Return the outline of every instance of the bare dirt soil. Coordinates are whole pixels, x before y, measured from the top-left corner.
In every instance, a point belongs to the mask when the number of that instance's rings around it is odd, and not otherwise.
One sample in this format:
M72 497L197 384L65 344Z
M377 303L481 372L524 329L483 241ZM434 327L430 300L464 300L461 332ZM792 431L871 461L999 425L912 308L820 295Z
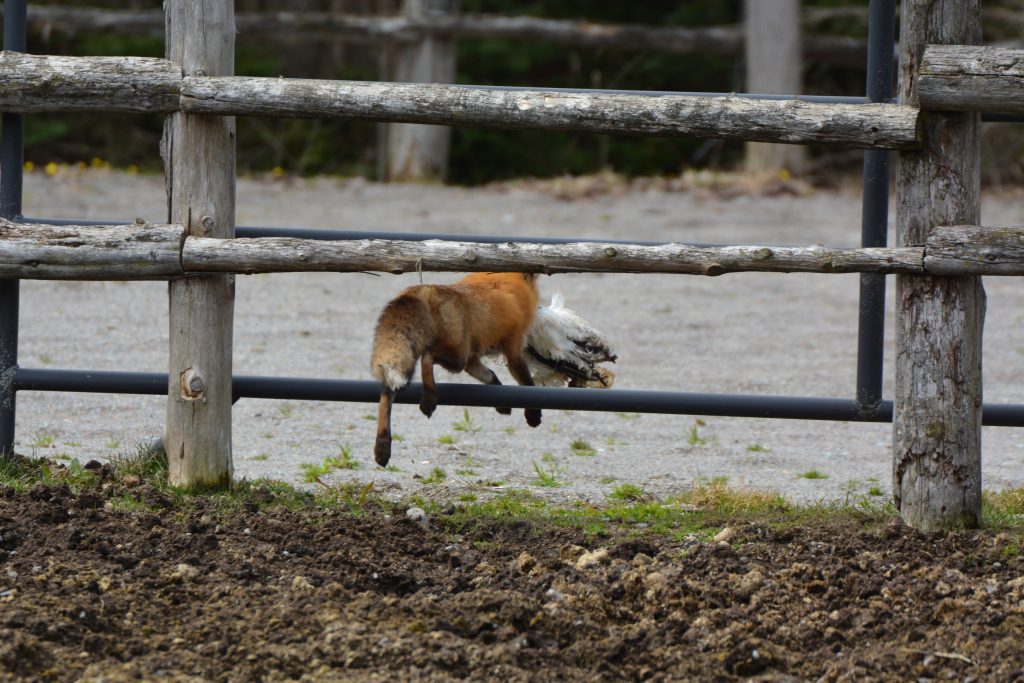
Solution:
M631 533L614 527L597 535L530 522L462 521L443 514L425 521L410 521L401 509L389 515L370 504L357 512L276 507L269 489L229 515L210 498L196 497L179 506L146 483L110 485L110 496L134 495L148 507L137 512L109 509L101 493L74 494L66 487L0 492L0 680L48 681L508 680L512 681L589 680L906 680L1013 681L1024 675L1024 569L1017 535L974 532L929 537L884 521L848 517L811 528L761 524L740 524L729 543Z

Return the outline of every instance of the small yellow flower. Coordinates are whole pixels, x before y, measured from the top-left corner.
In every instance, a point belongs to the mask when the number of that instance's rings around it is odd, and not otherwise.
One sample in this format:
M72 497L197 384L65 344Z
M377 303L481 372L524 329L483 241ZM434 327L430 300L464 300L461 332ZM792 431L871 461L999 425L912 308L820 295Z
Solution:
M79 170L83 170L87 168L87 164L83 161L78 161L76 164L76 168Z
M272 170L272 176L275 178L279 178L285 176L285 170L280 166L275 166Z
M781 181L787 181L791 179L791 173L787 169L783 168L778 171L778 179Z
M138 166L134 164L131 164L127 167L126 172L131 175L137 174L139 170Z
M90 164L93 169L108 168L109 164L105 161L97 157L92 157Z
M47 176L55 176L58 172L59 168L56 162L52 162L47 163L44 169Z
M26 161L24 164L24 171L28 173L30 173L34 171L35 167L34 163L31 161Z

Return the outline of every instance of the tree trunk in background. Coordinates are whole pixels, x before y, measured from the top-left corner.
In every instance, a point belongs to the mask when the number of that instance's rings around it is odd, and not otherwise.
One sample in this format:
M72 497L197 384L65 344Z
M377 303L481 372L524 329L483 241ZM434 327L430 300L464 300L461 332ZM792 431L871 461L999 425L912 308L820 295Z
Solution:
M449 127L414 124L389 124L386 129L384 178L391 181L430 180L444 180L447 174L451 131ZM395 51L394 60L389 66L388 80L397 82L420 83L453 83L455 79L456 45L453 40L426 36L417 43L399 46ZM459 11L459 0L403 0L402 13L414 19L433 13L454 13Z
M901 518L909 525L924 531L979 526L981 510L982 334L986 300L980 277L935 277L896 276L896 342L893 451L893 493ZM925 112L922 117L923 149L899 153L896 164L897 246L923 243L934 226L980 224L980 114ZM901 7L899 94L901 104L918 105L919 68L926 44L977 44L981 40L979 0L902 0Z
M781 94L800 94L802 90L801 18L799 0L748 0L745 4L745 39L746 91L752 93ZM801 146L757 143L746 143L745 170L756 173L785 170L797 174L806 170L806 150Z

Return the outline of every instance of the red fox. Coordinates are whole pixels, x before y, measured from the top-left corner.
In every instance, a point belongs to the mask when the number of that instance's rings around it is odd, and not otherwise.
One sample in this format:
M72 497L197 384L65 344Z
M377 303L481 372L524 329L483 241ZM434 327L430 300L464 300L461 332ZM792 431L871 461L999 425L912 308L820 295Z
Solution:
M534 385L524 354L526 336L534 318L539 299L535 274L511 273L473 273L452 285L421 285L407 288L385 306L377 322L372 353L371 372L382 384L374 455L378 465L385 466L390 459L392 439L390 422L393 399L396 392L408 384L413 374L417 360L421 360L422 392L420 411L430 418L439 402L432 367L437 364L452 372L466 372L485 384L501 384L495 373L481 362L481 356L499 352L504 355L511 375L520 385ZM541 422L541 409L525 409L527 424L536 428ZM498 413L511 414L511 409L498 407Z

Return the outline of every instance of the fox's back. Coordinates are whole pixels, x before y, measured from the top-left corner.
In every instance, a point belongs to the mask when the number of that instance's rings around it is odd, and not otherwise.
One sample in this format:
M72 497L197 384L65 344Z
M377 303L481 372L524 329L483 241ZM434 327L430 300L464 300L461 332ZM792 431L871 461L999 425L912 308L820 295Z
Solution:
M472 313L467 316L467 328L474 347L472 353L487 353L500 347L504 341L513 338L524 337L534 318L539 299L534 275L517 273L472 273L451 287L469 303L468 309Z

